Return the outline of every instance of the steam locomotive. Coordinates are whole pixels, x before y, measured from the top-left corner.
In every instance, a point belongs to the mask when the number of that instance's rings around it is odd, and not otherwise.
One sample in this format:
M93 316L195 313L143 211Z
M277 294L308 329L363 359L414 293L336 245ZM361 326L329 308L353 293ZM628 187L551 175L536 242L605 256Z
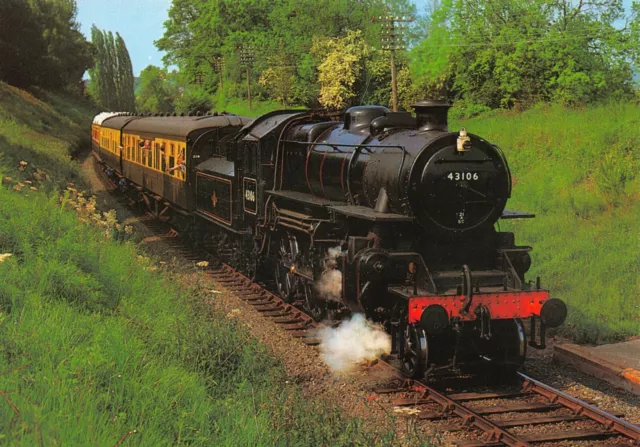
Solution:
M480 363L512 371L524 363L527 346L544 348L547 329L563 324L567 312L565 304L535 283L524 280L531 263L531 247L515 245L513 233L495 230L497 219L530 218L534 215L504 209L511 192L511 173L501 148L464 129L450 133L447 122L448 102L427 100L414 103L415 113L393 112L382 106L352 106L344 115L294 110L268 113L252 121L236 116L139 117L126 115L100 115L94 122L94 150L116 178L143 204L159 215L171 215L194 243L209 246L231 264L257 280L269 283L285 301L303 306L316 320L337 320L353 313L364 313L367 318L381 324L391 335L391 350L408 376L414 377L475 368ZM183 158L181 169L170 168L182 150Z

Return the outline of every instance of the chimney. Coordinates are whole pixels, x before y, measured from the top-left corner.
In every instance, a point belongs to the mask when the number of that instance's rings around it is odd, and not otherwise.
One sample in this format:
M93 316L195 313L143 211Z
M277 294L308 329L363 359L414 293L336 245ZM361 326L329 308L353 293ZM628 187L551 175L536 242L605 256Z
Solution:
M448 110L451 106L448 101L442 100L422 100L413 104L412 106L415 110L418 130L423 131L448 131L448 122L447 120Z

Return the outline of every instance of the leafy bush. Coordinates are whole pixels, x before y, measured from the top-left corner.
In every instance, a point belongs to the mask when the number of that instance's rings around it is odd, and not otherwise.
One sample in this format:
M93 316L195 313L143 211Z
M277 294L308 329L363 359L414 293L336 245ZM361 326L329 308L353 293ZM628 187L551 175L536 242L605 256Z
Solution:
M212 108L213 104L210 96L203 89L186 88L182 96L177 97L174 102L175 110L178 113L184 112L185 113L198 113L196 112L204 113L209 112Z

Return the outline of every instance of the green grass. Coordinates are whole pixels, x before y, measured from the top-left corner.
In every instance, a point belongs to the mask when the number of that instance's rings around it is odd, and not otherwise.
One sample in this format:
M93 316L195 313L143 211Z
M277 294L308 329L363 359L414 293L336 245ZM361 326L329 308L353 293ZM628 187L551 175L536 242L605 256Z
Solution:
M89 102L81 99L72 99L63 95L36 90L32 94L0 82L0 175L12 176L22 180L36 180L32 175L36 169L41 169L52 179L57 181L56 186L62 186L68 181L76 183L80 180L79 170L76 162L71 159L80 149L90 147L90 131L86 130L96 110ZM29 167L22 172L16 171L19 161L26 161ZM43 182L42 186L49 188L54 185L50 182ZM45 100L38 99L35 94Z
M553 295L567 301L569 308L568 321L561 332L579 342L608 342L640 334L640 175L640 152L637 145L640 140L640 107L632 102L593 106L582 109L569 109L558 106L541 106L521 114L492 112L487 115L454 123L452 130L464 125L470 132L480 135L501 146L505 151L514 179L513 195L507 207L536 213L536 219L500 223L502 230L515 231L517 243L533 246L533 265L528 277L541 276L543 285L551 289Z
M306 398L264 346L250 338L245 326L213 311L204 301L212 295L196 281L185 287L184 272L174 265L162 265L146 257L113 226L112 215L102 217L99 222L89 223L84 205L82 214L72 208L82 201L59 195L69 179L82 180L78 164L69 156L88 144L92 106L74 98L37 92L41 99L0 83L0 174L5 175L0 192L0 255L10 253L12 257L0 257L0 440L2 446L82 446L89 445L114 446L124 439L123 446L350 445L392 445L398 442L393 432L364 430L359 420L347 418L327 403ZM18 171L18 161L27 161L27 167ZM26 181L32 181L38 191L30 190Z

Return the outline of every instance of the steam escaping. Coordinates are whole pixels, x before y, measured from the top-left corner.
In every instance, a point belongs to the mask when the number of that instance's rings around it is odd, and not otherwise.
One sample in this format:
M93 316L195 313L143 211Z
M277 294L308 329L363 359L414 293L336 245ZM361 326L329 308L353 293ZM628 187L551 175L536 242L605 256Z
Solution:
M342 272L337 269L338 265L337 257L341 255L341 246L337 246L328 249L327 256L324 261L324 269L319 280L314 284L319 297L325 300L341 302L342 293Z
M334 372L347 372L361 362L376 359L379 355L389 353L391 348L391 338L381 327L366 320L364 314L356 314L349 320L345 320L336 328L323 328L318 331L318 335L321 340L320 348L323 360Z
M320 297L326 300L341 302L342 292L342 271L335 269L324 271L315 285L317 291Z
M337 266L337 258L341 253L341 248L340 246L336 246L328 249L328 258L325 262L327 268L336 268Z

